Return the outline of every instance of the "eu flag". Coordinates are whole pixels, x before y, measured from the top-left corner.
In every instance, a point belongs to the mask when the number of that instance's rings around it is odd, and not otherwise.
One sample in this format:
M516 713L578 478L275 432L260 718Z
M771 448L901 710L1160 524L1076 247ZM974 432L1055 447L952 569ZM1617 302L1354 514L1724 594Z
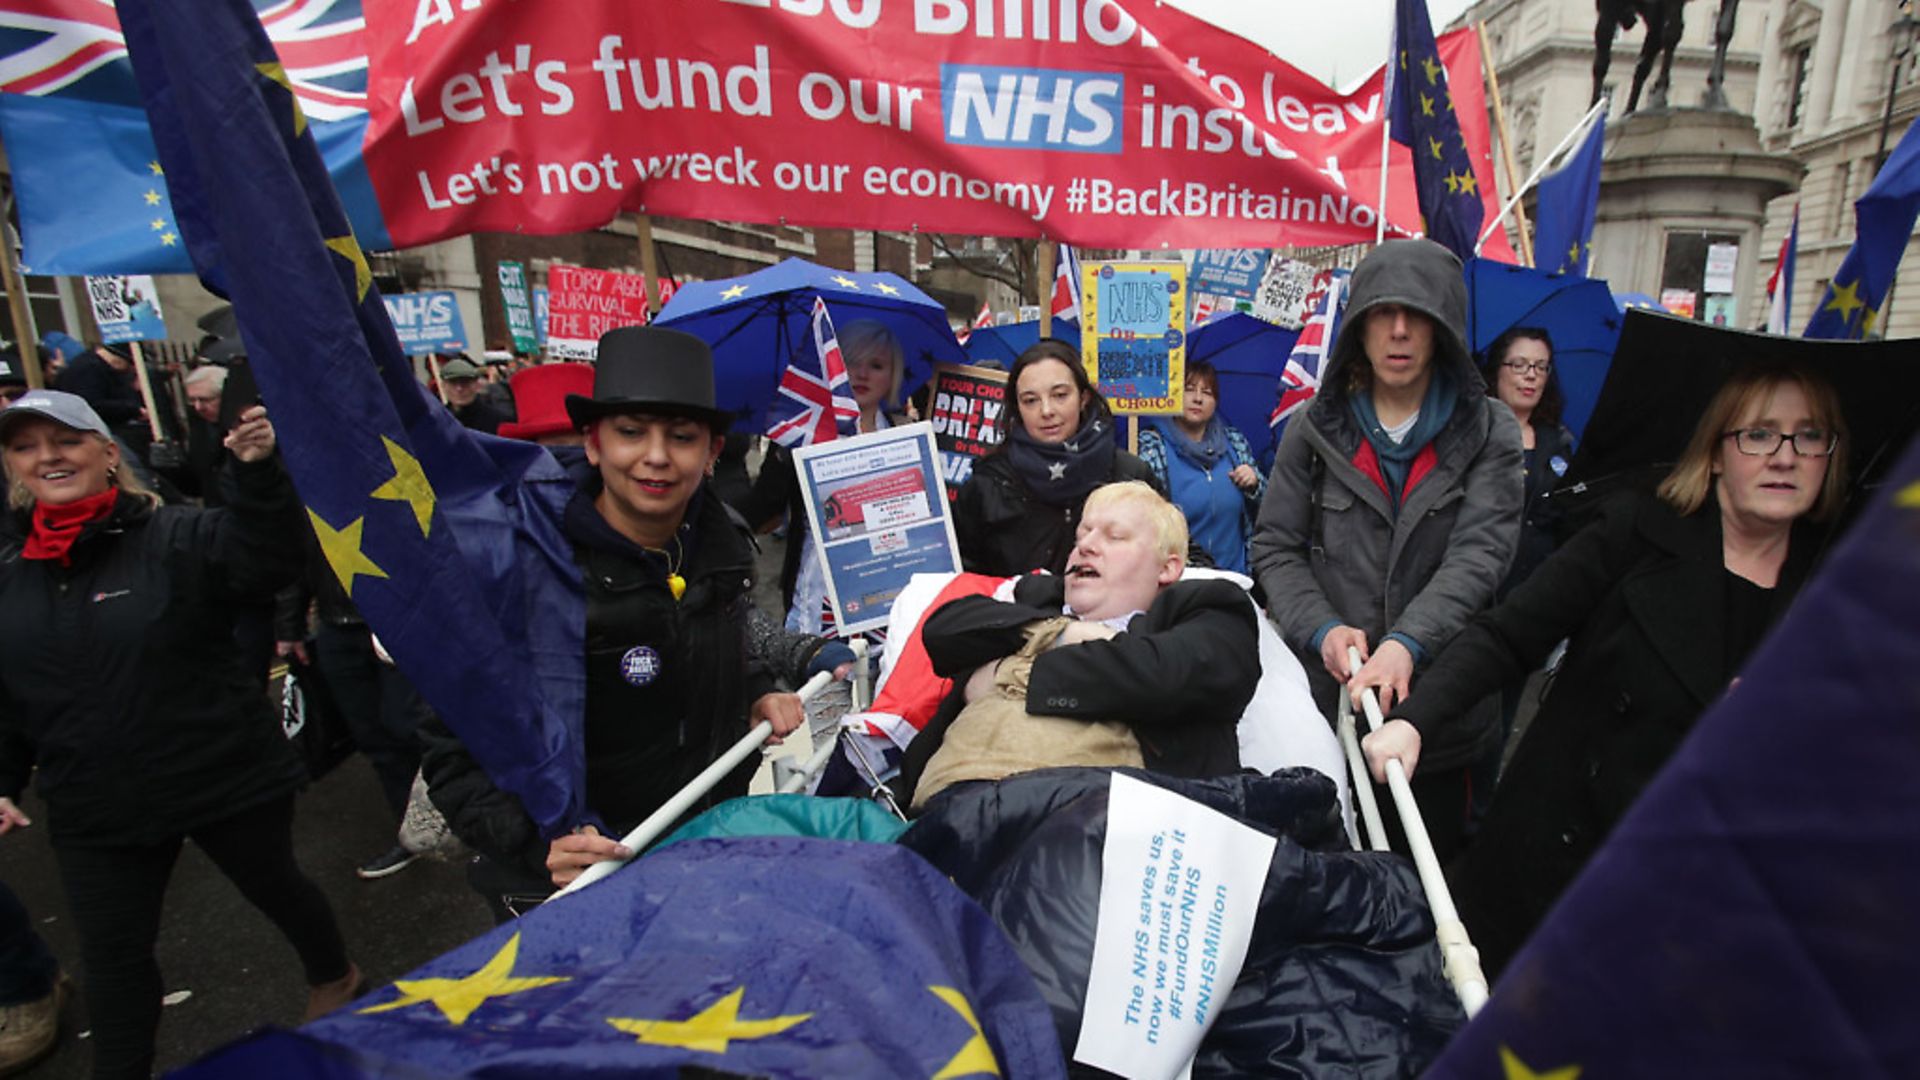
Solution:
M1428 1077L1819 1077L1920 1075L1920 999L1913 968L1920 944L1920 789L1910 771L1920 747L1920 619L1920 442L1915 442L1829 560L1720 702L1711 709L1509 968L1484 1010L1456 1039Z
M204 282L232 300L263 397L271 405L280 443L328 562L350 597L422 695L462 739L496 783L517 796L548 835L581 821L584 600L579 574L558 523L573 486L546 451L530 444L471 437L414 379L308 125L253 11L244 0L198 0L191 4L125 0L118 8L183 237Z
M1861 339L1869 336L1920 214L1920 121L1911 124L1864 194L1856 202L1856 239L1832 278L1804 332L1804 337Z
M186 273L194 270L171 210L169 193L111 5L27 4L30 13L0 33L0 128L18 198L24 269L29 273L55 275ZM366 61L358 4L350 0L315 0L295 6L262 1L292 86L323 105L325 115L314 117L313 129L357 233L370 249L391 246L360 152L368 119L363 103Z
M928 1078L1065 1076L1051 1015L1032 978L990 916L916 854L897 845L782 837L691 840L660 850L582 892L551 902L295 1033L259 1035L172 1075L185 1080L301 1076L678 1077L693 1075Z
M1605 109L1595 113L1585 132L1579 135L1566 154L1543 174L1537 189L1535 246L1537 267L1553 273L1586 276L1592 253L1591 240L1597 212L1605 131Z
M1440 59L1425 0L1396 0L1394 51L1389 64L1389 125L1394 140L1408 146L1412 154L1419 206L1428 236L1453 251L1463 262L1474 254L1485 213L1466 143L1455 111L1446 68Z

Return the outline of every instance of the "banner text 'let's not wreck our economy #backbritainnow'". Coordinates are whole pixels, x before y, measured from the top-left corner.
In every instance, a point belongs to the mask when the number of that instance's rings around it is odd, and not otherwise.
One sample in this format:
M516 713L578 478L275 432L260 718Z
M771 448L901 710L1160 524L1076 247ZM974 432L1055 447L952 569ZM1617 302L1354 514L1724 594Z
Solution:
M647 4L575 0L557 20L550 5L481 0L367 0L371 113L366 160L394 241L404 246L477 231L563 232L598 227L623 210L708 219L1046 237L1099 247L1261 247L1370 241L1375 233L1382 93L1380 74L1344 96L1243 40L1167 6L1102 0L695 0ZM1454 34L1441 41L1484 199L1493 199L1477 53L1471 34ZM1397 234L1418 231L1406 149L1395 145L1388 222Z

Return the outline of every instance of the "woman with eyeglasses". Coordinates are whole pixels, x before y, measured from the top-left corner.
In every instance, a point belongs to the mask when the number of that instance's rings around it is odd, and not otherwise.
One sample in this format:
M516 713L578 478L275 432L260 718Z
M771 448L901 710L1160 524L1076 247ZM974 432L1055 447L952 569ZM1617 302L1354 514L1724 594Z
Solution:
M1519 422L1524 450L1525 489L1521 532L1514 560L1495 597L1502 600L1552 554L1558 542L1557 521L1546 497L1566 470L1573 453L1573 435L1560 421L1565 400L1553 367L1553 344L1546 330L1533 327L1515 327L1498 336L1487 350L1488 363L1483 372L1489 395L1507 405Z
M1574 536L1508 597L1453 638L1413 693L1389 711L1389 722L1367 740L1369 762L1377 772L1395 755L1413 772L1422 732L1432 729L1488 693L1536 668L1561 638L1572 641L1546 700L1514 752L1474 846L1450 868L1456 901L1490 975L1501 970L1711 703L1732 686L1742 664L1789 605L1814 559L1817 534L1807 523L1832 519L1843 504L1846 438L1837 398L1828 383L1802 368L1755 364L1730 377L1709 404L1678 463L1652 496L1623 500Z

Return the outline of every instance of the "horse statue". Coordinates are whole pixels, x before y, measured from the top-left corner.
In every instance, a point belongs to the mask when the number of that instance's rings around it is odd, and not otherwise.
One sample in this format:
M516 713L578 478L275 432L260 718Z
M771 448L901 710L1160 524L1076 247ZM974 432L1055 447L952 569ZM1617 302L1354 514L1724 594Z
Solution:
M1683 33L1683 0L1596 0L1597 15L1591 103L1599 101L1603 93L1606 74L1610 65L1613 42L1619 31L1631 29L1638 20L1647 27L1646 35L1635 70L1626 112L1637 110L1642 90L1657 58L1661 68L1648 93L1649 105L1654 108L1666 108L1673 56Z

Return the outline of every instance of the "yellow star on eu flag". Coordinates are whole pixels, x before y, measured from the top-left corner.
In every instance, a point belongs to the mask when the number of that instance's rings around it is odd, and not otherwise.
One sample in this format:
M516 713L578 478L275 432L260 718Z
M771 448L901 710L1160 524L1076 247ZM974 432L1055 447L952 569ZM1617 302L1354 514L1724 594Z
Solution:
M843 275L836 275L829 279L845 288L858 289L858 283L854 280L848 278Z
M430 534L431 519L436 497L418 460L405 449L383 434L382 441L395 471L394 476L382 484L371 493L371 498L408 503L411 508L424 538Z
M155 218L150 223L150 228L155 231L163 231L166 227L166 222L164 218Z
M1894 502L1897 507L1912 509L1920 509L1920 481L1916 481L1896 494Z
M1567 262L1570 267L1577 266L1580 260L1581 250L1581 246L1577 240L1571 244L1567 254Z
M160 240L162 245L168 247L175 246L177 241L177 235L171 231L161 233Z
M324 242L326 247L348 260L353 265L355 281L357 301L364 301L372 282L372 275L370 267L354 235L350 231L342 237L327 238Z
M1459 180L1460 188L1460 193L1473 195L1477 195L1477 179L1470 170L1461 175Z
M972 1037L930 1080L956 1080L961 1077L980 1075L1001 1076L996 1059L969 1002L958 989L945 986L929 986L928 989L962 1017L972 1032Z
M1460 178L1458 174L1453 172L1448 172L1443 179L1447 187L1450 194L1458 194L1460 190L1459 182Z
M744 285L736 284L722 291L721 298L725 300L735 299L748 291L748 287Z
M1831 286L1832 296L1825 306L1826 310L1836 310L1844 322L1851 322L1854 310L1866 306L1865 301L1860 298L1858 292L1859 283L1857 279L1842 285L1836 282Z
M1430 57L1423 61L1423 68L1431 85L1437 85L1440 75L1445 69L1434 57Z
M163 169L158 161L150 161L148 166L152 175L164 175Z
M462 979L434 978L395 981L394 986L403 995L396 1000L357 1010L359 1014L380 1013L431 1001L452 1024L458 1026L488 1000L567 981L569 977L551 976L512 976L522 934L516 933L478 970Z
M643 1044L666 1046L724 1055L731 1041L760 1039L781 1033L810 1019L812 1013L777 1016L758 1020L740 1020L739 1015L745 989L743 985L687 1020L679 1021L607 1017L608 1023L623 1032L634 1035Z
M269 80L279 85L287 92L292 110L292 130L296 138L305 132L306 120L283 64L276 62L264 62L255 65L256 70Z
M143 197L147 205L160 205L162 198L157 190L150 189L145 192Z
M356 518L343 529L336 530L309 507L308 512L323 553L347 594L351 599L354 580L358 575L385 579L389 576L361 551L364 518Z
M877 282L872 284L875 289L889 296L895 296L899 295L899 290L884 282Z
M1436 160L1443 160L1444 145L1441 141L1429 137L1429 144L1432 157Z
M1501 1062L1504 1074L1504 1080L1578 1080L1581 1070L1579 1066L1568 1066L1542 1072L1537 1072L1526 1065L1508 1047L1502 1046L1500 1050Z
M1434 99L1423 93L1417 96L1418 98L1423 115L1429 117L1435 116L1434 107Z

